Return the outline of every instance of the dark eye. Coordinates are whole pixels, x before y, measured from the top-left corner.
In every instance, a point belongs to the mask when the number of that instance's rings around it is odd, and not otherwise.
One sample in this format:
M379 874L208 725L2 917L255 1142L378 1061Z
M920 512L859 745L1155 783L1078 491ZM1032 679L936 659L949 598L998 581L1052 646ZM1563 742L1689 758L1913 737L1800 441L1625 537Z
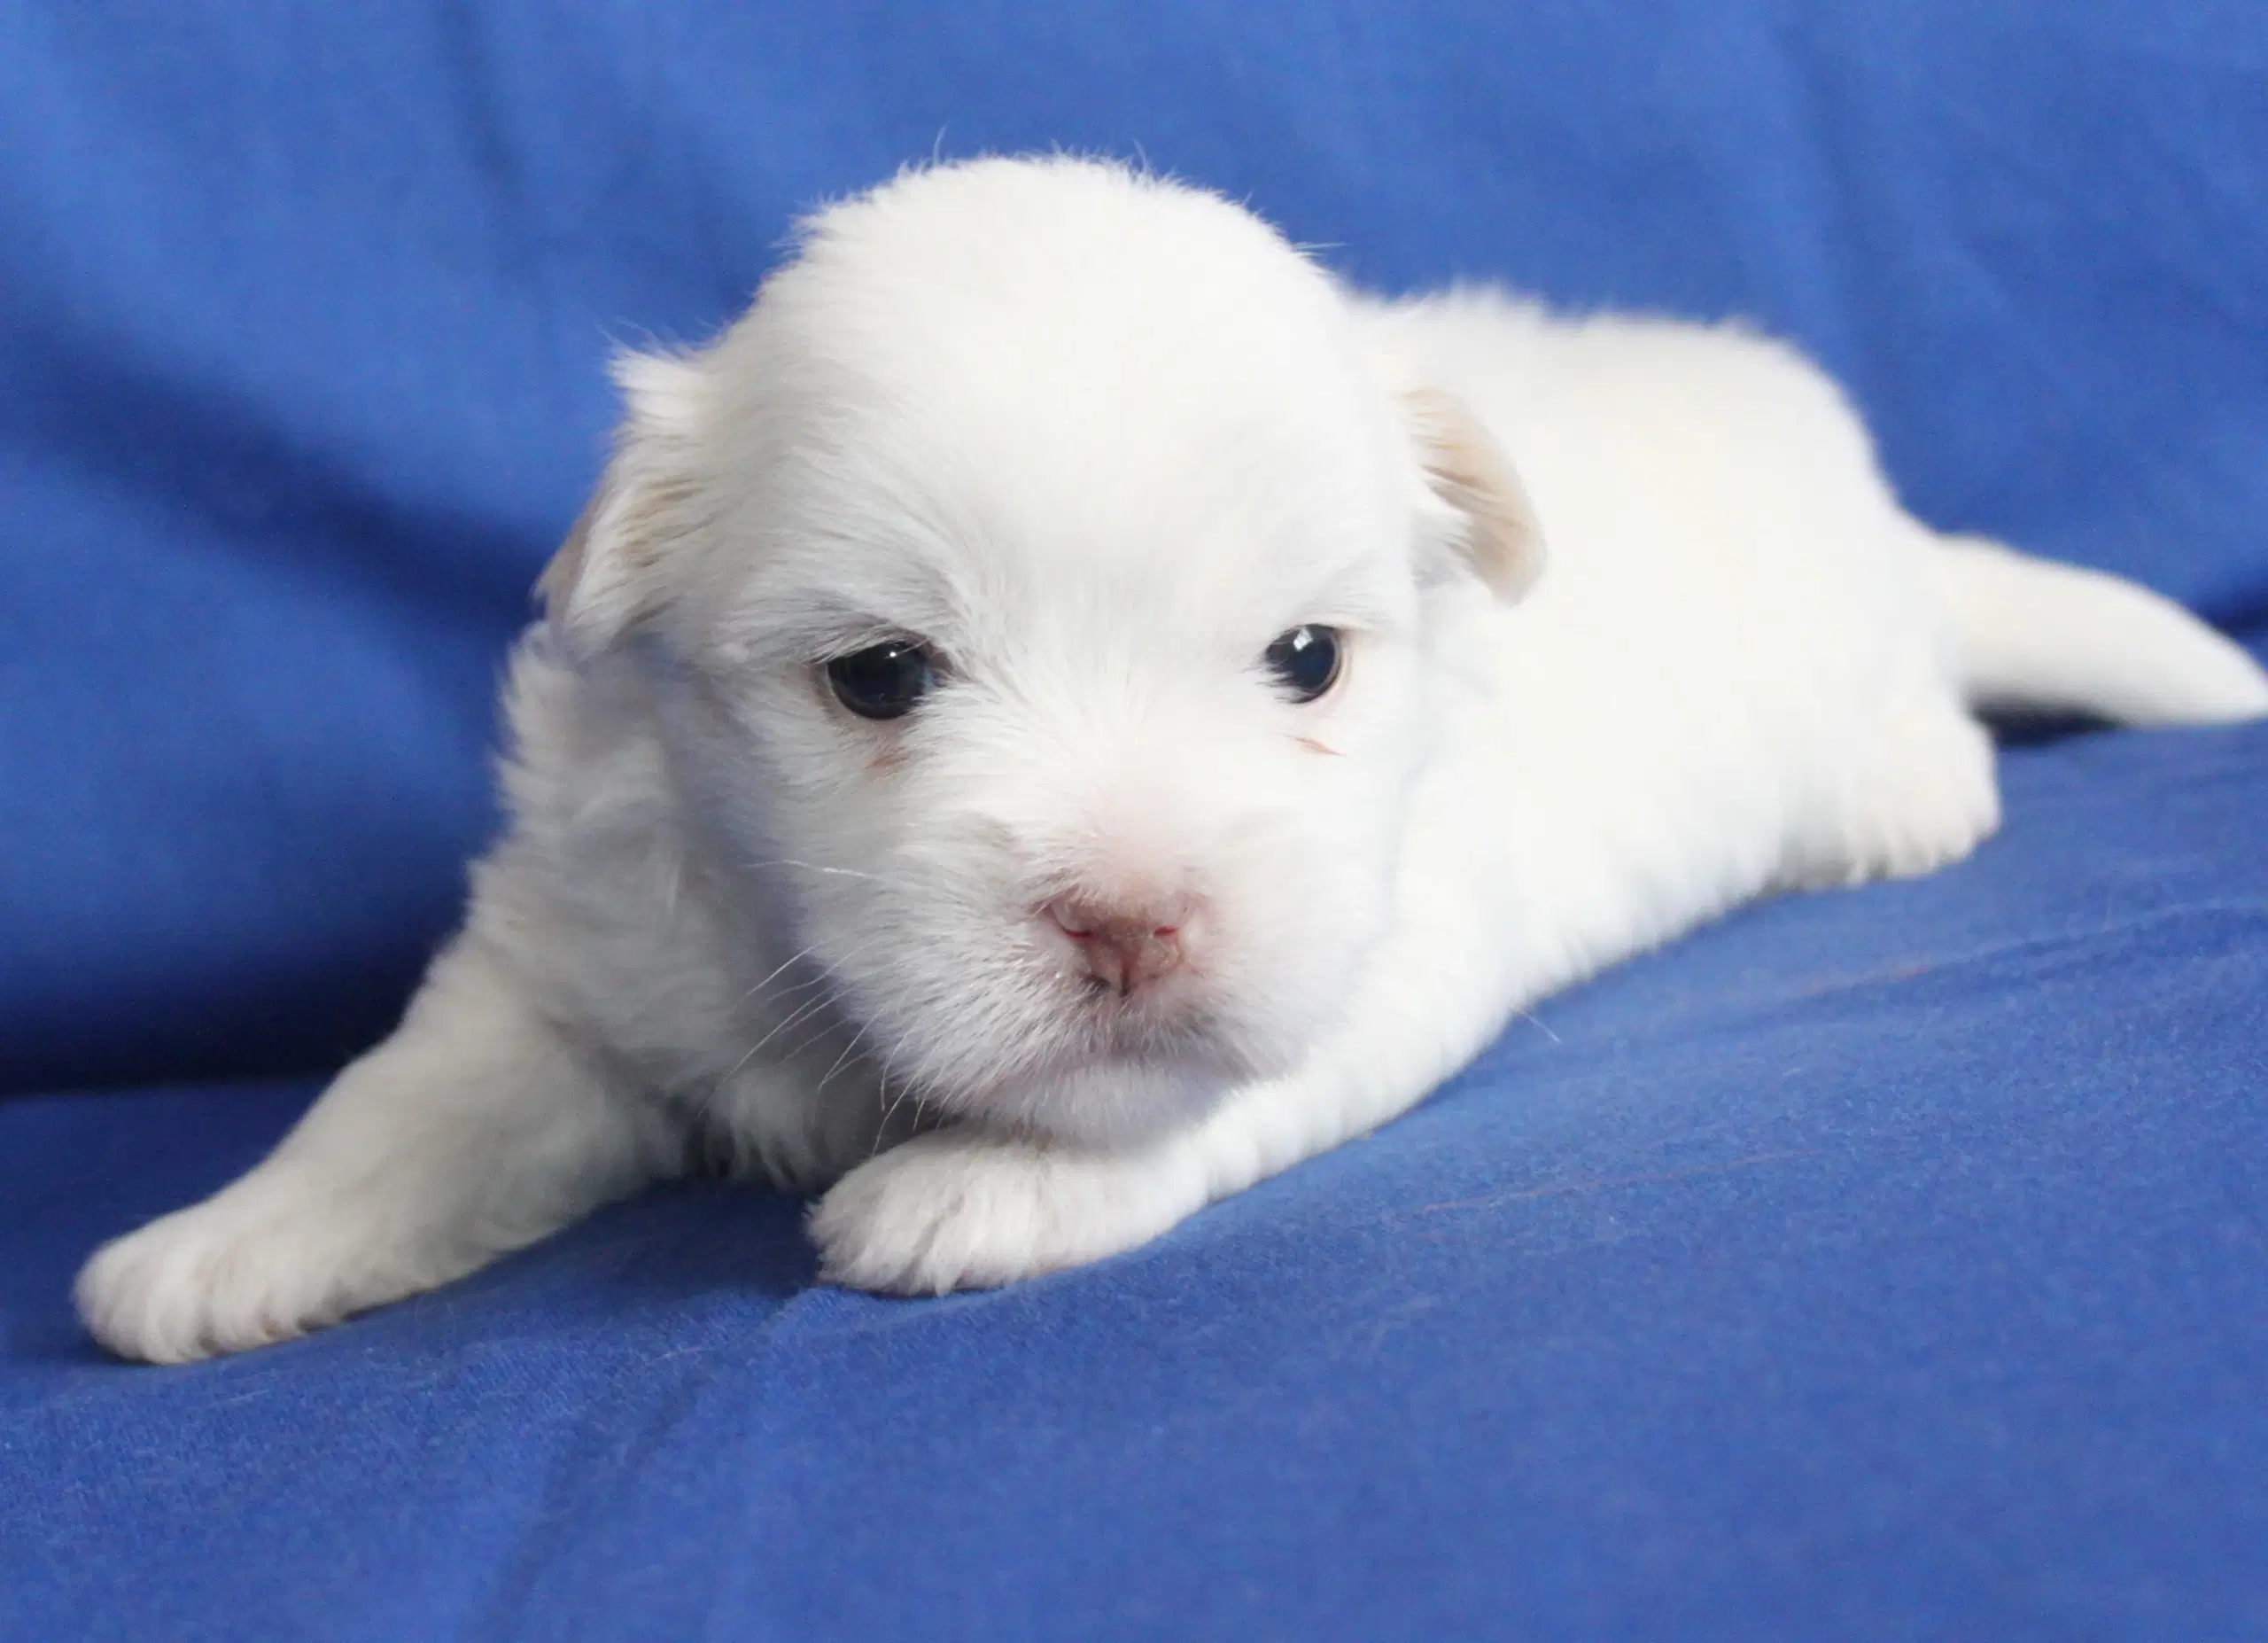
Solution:
M1292 629L1277 638L1264 651L1264 659L1270 671L1296 703L1312 702L1329 691L1339 677L1341 666L1341 642L1338 629L1309 623Z
M933 685L935 670L931 653L921 644L913 640L891 640L828 661L824 670L836 699L853 712L869 720L887 720L907 713Z

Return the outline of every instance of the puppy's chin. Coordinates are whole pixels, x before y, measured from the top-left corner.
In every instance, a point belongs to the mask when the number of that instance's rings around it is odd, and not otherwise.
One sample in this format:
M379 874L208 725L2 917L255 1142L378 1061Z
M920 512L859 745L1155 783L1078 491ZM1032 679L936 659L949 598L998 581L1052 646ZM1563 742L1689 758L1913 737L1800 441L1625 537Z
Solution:
M1123 1147L1205 1116L1231 1088L1286 1068L1255 1064L1253 1057L1222 1047L1165 1056L1114 1055L1004 1082L943 1104L969 1117L1079 1145Z
M918 1021L871 1022L895 1047L890 1060L932 1112L1079 1146L1128 1147L1201 1119L1235 1089L1288 1073L1304 1058L1342 992L1326 986L1254 996L1177 977L1129 1001L1103 997L1052 973L1025 1001L1034 1008L992 1039L942 1027L983 1017L983 1000L971 996L965 1009L936 1011Z

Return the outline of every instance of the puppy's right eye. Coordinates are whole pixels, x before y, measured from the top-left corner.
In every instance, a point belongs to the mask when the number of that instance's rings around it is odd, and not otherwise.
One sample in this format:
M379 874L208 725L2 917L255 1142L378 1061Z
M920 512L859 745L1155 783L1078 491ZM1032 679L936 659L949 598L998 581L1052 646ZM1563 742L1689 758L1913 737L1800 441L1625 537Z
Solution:
M936 669L933 658L926 647L913 640L892 640L827 661L824 669L835 696L848 710L868 720L885 720L901 717L910 711L933 685Z

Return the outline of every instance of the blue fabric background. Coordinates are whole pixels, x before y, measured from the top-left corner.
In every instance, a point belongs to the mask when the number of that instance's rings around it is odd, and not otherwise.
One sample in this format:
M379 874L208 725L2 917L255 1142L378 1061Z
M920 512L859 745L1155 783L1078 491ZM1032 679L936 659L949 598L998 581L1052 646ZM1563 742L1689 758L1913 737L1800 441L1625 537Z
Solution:
M493 821L485 763L499 658L603 452L612 343L703 337L744 303L796 212L925 155L1058 144L1130 153L1227 189L1380 289L1498 276L1571 302L1750 315L1806 343L1852 388L1917 512L2142 577L2234 625L2268 621L2268 22L2251 3L1978 0L1847 6L1734 0L1125 6L657 4L177 6L0 0L0 1638L2198 1637L2268 1634L2268 734L2254 729L2075 738L2013 752L2006 836L1938 879L1763 907L1546 1008L1420 1113L1100 1268L988 1296L896 1304L813 1287L790 1202L716 1186L654 1195L447 1291L289 1348L178 1372L106 1364L70 1323L65 1286L93 1242L218 1185L273 1141L331 1067L389 1024Z

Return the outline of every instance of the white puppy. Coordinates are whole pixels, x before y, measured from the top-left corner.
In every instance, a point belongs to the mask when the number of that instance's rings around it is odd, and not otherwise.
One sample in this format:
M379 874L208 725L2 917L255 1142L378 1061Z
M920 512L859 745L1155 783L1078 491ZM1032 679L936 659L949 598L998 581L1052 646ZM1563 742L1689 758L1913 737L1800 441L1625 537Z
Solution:
M1992 751L1972 707L2035 703L2139 722L2237 718L2268 711L2268 681L2241 652L2163 600L2115 580L1936 535L1899 510L1836 389L1790 351L1736 331L1622 319L1562 320L1489 292L1386 307L1354 299L1248 213L1208 194L1094 162L1053 159L931 168L819 214L743 321L703 353L622 362L628 416L599 493L541 585L548 618L519 643L508 690L509 833L474 872L470 915L392 1038L348 1069L266 1162L221 1193L104 1248L78 1288L93 1333L120 1354L168 1362L272 1342L447 1281L653 1180L718 1161L821 1196L809 1220L828 1278L902 1293L995 1284L1102 1258L1409 1108L1533 1000L1763 892L1924 871L1965 854L1996 825Z

